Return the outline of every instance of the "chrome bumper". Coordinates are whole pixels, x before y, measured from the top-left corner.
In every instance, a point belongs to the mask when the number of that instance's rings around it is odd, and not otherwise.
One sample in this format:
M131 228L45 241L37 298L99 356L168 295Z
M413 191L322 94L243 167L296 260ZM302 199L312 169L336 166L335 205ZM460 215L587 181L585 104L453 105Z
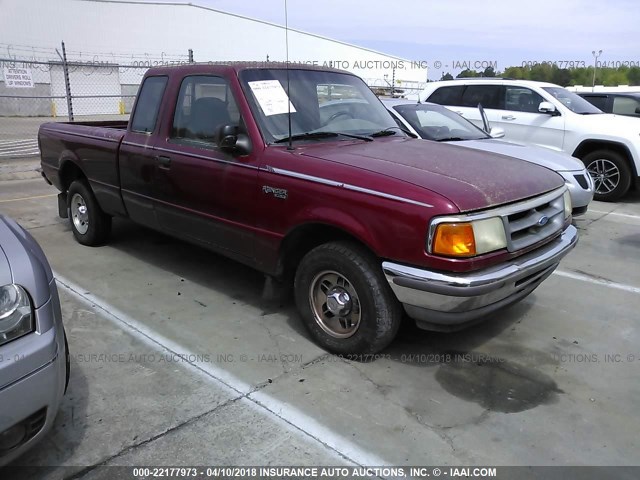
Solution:
M507 306L525 297L553 272L563 257L576 245L578 239L576 227L569 225L559 237L546 245L504 264L478 271L466 273L451 273L435 272L390 262L382 262L383 271L393 291L409 316L415 319L420 328L443 331L460 329L499 309Z

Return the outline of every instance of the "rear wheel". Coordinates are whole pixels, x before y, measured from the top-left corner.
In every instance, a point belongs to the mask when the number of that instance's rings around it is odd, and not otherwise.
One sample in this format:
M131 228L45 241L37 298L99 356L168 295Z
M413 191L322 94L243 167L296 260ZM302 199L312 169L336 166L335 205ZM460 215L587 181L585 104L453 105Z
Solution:
M87 183L83 180L75 180L70 186L67 195L67 204L68 216L74 236L78 242L84 245L93 246L101 245L108 239L111 228L111 217L105 214L101 209L97 202L93 193Z
M297 270L294 283L296 303L306 328L320 345L331 352L342 354L359 354L374 353L381 350L391 342L397 333L402 317L402 309L383 275L378 259L364 248L356 244L348 242L331 242L315 248L303 258Z
M594 182L594 199L601 201L615 201L622 197L629 189L631 182L631 171L625 158L616 152L605 150L599 150L586 155L582 160L586 167Z

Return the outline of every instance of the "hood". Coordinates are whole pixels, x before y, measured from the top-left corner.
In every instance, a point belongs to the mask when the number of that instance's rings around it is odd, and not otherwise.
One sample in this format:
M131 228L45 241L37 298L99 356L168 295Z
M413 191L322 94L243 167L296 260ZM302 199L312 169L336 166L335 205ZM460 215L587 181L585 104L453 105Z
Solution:
M588 129L591 133L610 135L629 138L637 144L640 140L640 118L611 114L597 114L585 115L573 114L579 117L579 131L584 131Z
M557 171L582 171L585 167L581 161L565 153L538 146L525 145L518 143L492 139L484 139L482 140L471 140L456 142L456 145L505 155L520 159Z
M0 248L2 252L0 256L0 280L3 284L14 283L21 285L27 290L34 302L36 308L40 307L50 299L49 283L53 277L49 264L41 248L32 236L14 221L4 215L0 215Z
M373 142L361 142L317 143L301 149L301 155L322 159L380 174L427 189L450 200L463 212L482 209L512 202L535 196L560 187L564 184L562 177L554 172L536 165L509 157L448 144L408 138L378 139Z

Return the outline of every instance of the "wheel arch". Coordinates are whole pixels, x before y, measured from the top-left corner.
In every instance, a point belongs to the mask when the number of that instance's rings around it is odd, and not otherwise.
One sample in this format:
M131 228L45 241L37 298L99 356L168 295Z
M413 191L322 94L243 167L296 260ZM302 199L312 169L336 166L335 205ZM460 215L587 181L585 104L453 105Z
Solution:
M73 159L65 158L61 160L60 174L59 174L61 187L63 192L67 192L72 182L79 179L87 179L86 175L83 171Z
M347 241L355 243L365 248L377 256L376 252L364 239L342 227L322 222L309 222L297 226L287 233L280 245L278 259L277 276L287 278L291 278L303 257L310 251L320 245L333 241Z
M621 143L612 141L604 140L591 139L582 141L573 152L572 156L581 159L588 154L600 150L611 150L623 156L631 169L633 176L637 178L638 172L631 153L628 147Z

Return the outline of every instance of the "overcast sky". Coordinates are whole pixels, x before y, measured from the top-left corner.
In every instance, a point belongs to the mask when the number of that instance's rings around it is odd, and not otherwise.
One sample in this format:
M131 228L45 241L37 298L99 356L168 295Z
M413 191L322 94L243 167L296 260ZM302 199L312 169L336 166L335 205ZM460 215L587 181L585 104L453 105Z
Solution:
M454 72L453 62L472 61L497 61L498 70L527 61L565 61L580 60L591 66L594 60L591 51L603 49L600 61L612 60L633 61L640 66L640 2L636 0L532 0L528 1L514 0L403 0L397 1L369 0L365 1L345 0L288 0L288 14L290 27L370 48L412 60L429 61L431 78L440 77L440 70ZM194 3L284 25L284 0L190 0ZM440 69L433 68L437 61L441 63Z

